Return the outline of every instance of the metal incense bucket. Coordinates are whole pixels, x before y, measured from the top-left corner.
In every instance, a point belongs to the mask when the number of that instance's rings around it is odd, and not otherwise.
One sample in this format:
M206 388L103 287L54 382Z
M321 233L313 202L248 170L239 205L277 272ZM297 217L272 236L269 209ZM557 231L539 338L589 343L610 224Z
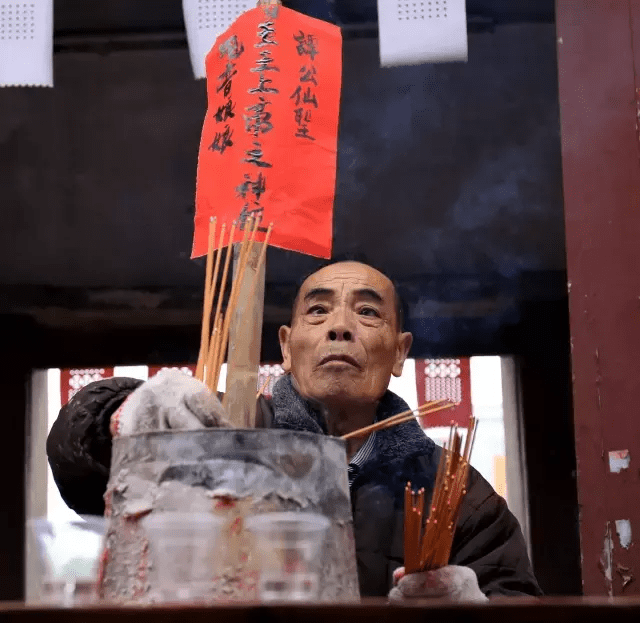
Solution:
M336 438L309 433L274 429L208 429L195 431L165 431L114 438L111 470L105 501L109 525L99 581L99 589L103 598L118 602L153 602L158 581L142 519L150 514L165 511L212 513L224 519L217 563L220 569L211 580L211 601L253 600L257 598L257 574L251 534L244 526L244 520L254 514L273 511L304 511L322 514L330 520L321 557L319 580L321 601L358 600L359 595L345 442Z

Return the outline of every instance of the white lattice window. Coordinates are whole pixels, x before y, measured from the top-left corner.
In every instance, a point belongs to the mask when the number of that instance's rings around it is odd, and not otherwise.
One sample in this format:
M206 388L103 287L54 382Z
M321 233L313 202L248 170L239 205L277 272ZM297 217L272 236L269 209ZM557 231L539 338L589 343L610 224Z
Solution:
M238 16L256 6L255 1L243 0L183 0L183 10L191 60L195 78L205 78L205 58L213 46L217 37L231 26Z
M5 3L0 5L0 40L23 40L35 38L35 3Z
M425 360L425 397L427 401L446 399L458 403L462 401L462 384L460 363L460 359L434 359L430 360Z
M377 0L381 66L406 65L460 61L467 61L467 25L465 0Z
M61 406L70 401L80 390L89 384L113 376L113 368L85 368L65 369L61 371L60 382L60 396Z
M0 86L53 86L52 56L53 52L53 0L40 0L29 2L9 2L0 0Z
M263 395L270 397L273 392L273 387L280 377L285 374L284 370L281 365L277 364L271 365L261 365L259 369L258 390L262 390Z
M447 0L438 0L410 2L397 0L397 20L413 20L438 19L447 18Z

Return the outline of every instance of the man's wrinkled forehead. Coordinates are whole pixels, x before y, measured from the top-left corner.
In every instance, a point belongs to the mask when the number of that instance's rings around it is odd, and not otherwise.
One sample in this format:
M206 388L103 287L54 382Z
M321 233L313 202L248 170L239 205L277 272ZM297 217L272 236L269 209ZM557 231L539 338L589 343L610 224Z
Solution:
M297 296L293 311L295 315L298 311L299 304L304 300L306 296L316 290L333 292L338 297L355 290L371 290L378 293L385 303L393 305L394 299L394 287L390 279L380 272L369 266L355 262L342 262L327 266L309 276L303 283Z

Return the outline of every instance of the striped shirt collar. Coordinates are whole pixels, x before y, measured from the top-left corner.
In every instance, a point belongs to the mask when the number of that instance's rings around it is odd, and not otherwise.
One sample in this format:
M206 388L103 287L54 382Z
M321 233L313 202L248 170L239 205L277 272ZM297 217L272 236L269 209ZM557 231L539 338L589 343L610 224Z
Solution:
M359 468L367 462L372 453L375 443L376 432L375 431L369 435L365 442L351 459L348 466L348 471L349 485L351 486L357 474Z

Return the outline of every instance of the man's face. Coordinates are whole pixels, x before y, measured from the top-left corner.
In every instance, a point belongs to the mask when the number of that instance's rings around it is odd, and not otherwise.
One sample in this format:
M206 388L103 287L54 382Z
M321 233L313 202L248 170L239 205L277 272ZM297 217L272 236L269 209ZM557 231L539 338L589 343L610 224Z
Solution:
M302 285L294 308L291 327L282 326L279 333L284 369L292 374L302 395L331 407L339 408L343 406L372 403L381 398L388 386L391 375L399 376L412 342L412 334L399 332L395 301L395 291L392 282L379 271L359 262L341 262L326 267L311 275Z

